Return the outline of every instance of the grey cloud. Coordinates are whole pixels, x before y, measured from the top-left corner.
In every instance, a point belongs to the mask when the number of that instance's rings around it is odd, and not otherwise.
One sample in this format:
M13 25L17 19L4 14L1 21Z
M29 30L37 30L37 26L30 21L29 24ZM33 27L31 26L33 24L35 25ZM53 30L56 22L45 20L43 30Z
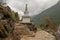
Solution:
M25 4L28 3L29 7L30 16L31 15L33 15L31 16L36 15L40 13L50 7L56 4L59 0L7 0L7 4L11 7L12 10L17 11L20 13L20 9L23 13L25 6Z

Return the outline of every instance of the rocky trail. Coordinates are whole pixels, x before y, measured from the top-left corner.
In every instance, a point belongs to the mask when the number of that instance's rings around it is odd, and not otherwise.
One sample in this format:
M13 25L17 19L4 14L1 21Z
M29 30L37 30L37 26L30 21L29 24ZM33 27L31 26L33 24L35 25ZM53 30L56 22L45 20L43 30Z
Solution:
M21 40L55 40L55 37L52 35L42 30L38 31L37 30L37 34L36 32L35 37L28 37L26 36L21 38Z
M37 30L37 32L35 33L32 31L29 30L26 26L26 25L25 26L20 25L20 27L19 26L17 26L17 29L20 28L20 30L23 30L20 33L22 32L22 34L23 36L20 35L20 40L55 40L55 36L52 35L53 35L43 30L40 30L41 29ZM29 35L24 35L24 33ZM23 32L23 31L25 31ZM18 33L18 34L20 34ZM16 28L15 28L16 29Z
M5 40L57 40L54 38L56 37L51 34L43 30L38 30L35 34L34 32L29 30L27 27L20 25L16 24L18 25L17 28L15 26L15 30L13 31L15 31L13 35L14 35L14 39L13 37L9 37Z

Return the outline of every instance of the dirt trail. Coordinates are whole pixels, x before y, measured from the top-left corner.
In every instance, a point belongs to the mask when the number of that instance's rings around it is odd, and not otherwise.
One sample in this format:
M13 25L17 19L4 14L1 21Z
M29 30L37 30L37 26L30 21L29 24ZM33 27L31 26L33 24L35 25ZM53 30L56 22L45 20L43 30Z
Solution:
M42 30L40 31L38 31L35 35L35 37L26 37L26 36L20 39L23 40L55 40L55 37L52 35Z

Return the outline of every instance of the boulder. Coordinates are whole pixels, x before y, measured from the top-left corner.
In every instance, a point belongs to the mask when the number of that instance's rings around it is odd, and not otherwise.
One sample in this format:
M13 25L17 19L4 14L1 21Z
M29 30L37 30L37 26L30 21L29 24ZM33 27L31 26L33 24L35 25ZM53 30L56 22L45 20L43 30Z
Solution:
M35 37L24 37L20 39L22 40L55 40L55 36L52 35L45 31L41 30L39 31L37 31L36 35L35 33Z
M60 27L59 25L57 32L56 31L56 36L57 40L60 40Z

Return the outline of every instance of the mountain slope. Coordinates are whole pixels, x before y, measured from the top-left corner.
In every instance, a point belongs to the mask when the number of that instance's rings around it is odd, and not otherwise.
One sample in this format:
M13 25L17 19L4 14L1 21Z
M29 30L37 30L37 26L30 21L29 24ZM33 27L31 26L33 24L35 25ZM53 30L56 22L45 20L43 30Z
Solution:
M33 17L34 22L39 25L43 22L45 17L48 16L52 19L50 20L53 20L56 24L60 24L60 0L57 4L46 10L41 13L40 14Z

